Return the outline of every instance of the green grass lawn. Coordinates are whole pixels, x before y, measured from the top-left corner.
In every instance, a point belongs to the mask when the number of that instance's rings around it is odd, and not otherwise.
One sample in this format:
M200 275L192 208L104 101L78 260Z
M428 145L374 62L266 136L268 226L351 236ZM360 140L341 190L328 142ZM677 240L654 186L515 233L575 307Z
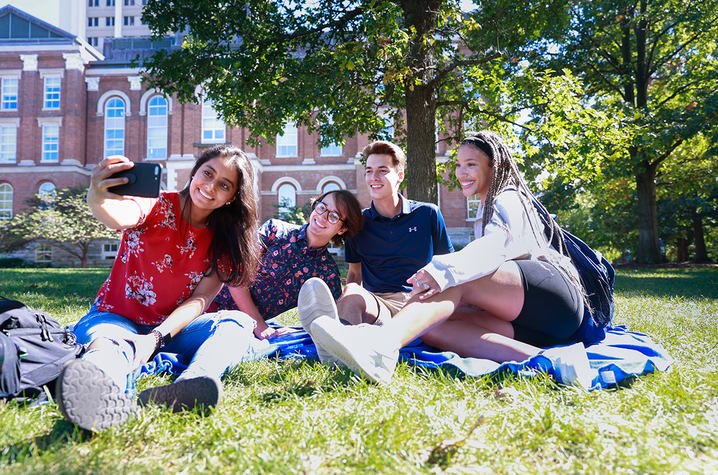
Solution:
M378 386L366 383L347 371L329 369L313 361L259 361L241 365L225 378L225 399L212 416L203 418L195 414L175 415L156 408L146 409L127 423L98 435L81 432L63 420L54 403L33 407L0 403L0 473L19 474L301 473L305 474L344 473L548 473L691 474L718 473L718 267L691 269L618 270L615 323L652 335L677 360L669 372L643 376L618 389L587 393L558 386L547 377L472 378L400 363L392 385ZM0 295L41 308L65 323L83 317L108 271L96 269L0 269ZM141 387L163 383L169 379L163 377L141 381ZM282 318L288 322L296 317L290 313Z

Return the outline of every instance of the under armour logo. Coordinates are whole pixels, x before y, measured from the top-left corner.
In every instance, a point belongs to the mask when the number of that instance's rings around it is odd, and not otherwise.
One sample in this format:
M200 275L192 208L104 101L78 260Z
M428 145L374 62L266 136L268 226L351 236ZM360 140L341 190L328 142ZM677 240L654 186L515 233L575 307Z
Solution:
M409 232L413 232L411 231L417 232L417 227L412 227L414 228L409 227Z

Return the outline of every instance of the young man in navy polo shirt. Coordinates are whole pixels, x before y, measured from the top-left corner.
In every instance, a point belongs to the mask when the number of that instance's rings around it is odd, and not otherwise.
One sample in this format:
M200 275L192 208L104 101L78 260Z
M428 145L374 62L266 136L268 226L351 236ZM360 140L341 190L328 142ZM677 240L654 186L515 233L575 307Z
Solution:
M454 252L442 215L436 205L406 199L399 192L399 185L403 181L406 156L398 146L390 142L378 141L370 144L363 151L366 162L365 178L372 200L371 207L363 210L365 221L363 229L346 243L346 260L349 264L347 283L343 294L334 307L334 301L323 282L316 280L307 281L300 292L298 306L300 319L304 328L311 336L310 325L317 317L327 315L352 325L363 323L380 325L389 320L407 303L412 286L407 280L417 271L430 262L433 255ZM328 355L317 345L320 358L324 363L329 359Z

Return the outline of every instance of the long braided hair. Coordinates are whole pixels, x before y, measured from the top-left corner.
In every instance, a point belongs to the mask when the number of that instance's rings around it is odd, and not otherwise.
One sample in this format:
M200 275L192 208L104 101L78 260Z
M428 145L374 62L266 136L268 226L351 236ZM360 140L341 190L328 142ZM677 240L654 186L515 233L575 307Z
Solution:
M534 196L516 165L508 148L499 135L491 131L482 131L466 137L459 146L472 146L485 153L489 159L489 163L492 168L492 178L483 211L482 236L494 212L494 202L497 195L508 188L515 188L528 219L535 238L541 247L548 250L552 244L556 251L570 258L563 235L558 225L547 210ZM580 281L560 266L555 266L579 290L587 307L591 308Z

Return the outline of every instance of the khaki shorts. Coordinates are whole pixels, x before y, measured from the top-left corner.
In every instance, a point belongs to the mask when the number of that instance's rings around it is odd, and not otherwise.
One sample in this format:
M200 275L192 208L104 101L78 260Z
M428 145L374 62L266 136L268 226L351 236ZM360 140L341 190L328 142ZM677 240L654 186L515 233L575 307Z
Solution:
M382 325L384 324L396 315L406 304L410 298L410 292L385 292L383 293L371 293L376 299L379 305L380 310L379 315L375 324ZM381 307L384 306L388 313Z

